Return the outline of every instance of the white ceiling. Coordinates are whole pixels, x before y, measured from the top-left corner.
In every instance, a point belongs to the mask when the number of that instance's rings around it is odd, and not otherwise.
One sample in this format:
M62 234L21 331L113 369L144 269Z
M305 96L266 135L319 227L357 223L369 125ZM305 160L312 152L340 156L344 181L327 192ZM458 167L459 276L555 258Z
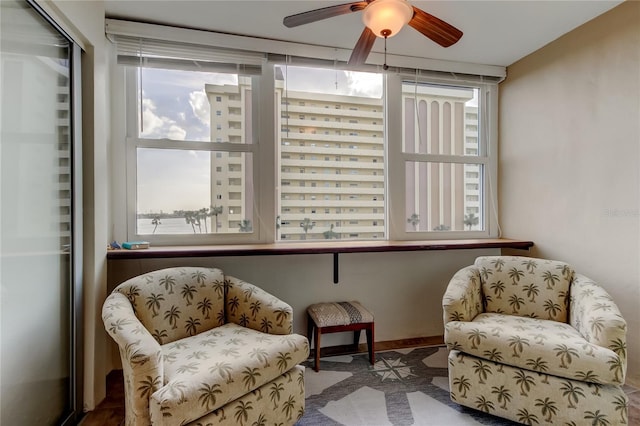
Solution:
M465 33L459 43L444 49L407 26L400 33L388 40L388 53L475 64L508 66L582 24L620 4L622 0L488 1L481 0L461 1L432 1L412 0L411 4L461 29ZM290 29L281 24L285 16L350 1L302 0L172 0L105 0L107 17L154 23L325 46L352 49L363 29L360 12L340 16ZM378 38L372 51L383 52L383 42Z

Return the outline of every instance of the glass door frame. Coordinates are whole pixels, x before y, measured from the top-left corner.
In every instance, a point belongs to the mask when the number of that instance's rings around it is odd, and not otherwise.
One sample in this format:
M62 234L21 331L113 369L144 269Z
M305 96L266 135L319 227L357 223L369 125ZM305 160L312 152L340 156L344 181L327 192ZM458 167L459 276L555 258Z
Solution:
M31 7L62 36L69 41L69 69L71 77L69 81L71 114L70 119L71 191L71 231L72 237L70 251L70 294L71 298L69 305L70 331L69 365L70 379L69 400L70 405L68 416L61 421L61 426L76 425L83 416L83 397L84 341L83 336L84 328L83 279L83 202L82 135L82 76L81 71L82 49L66 31L39 6L36 0L24 0Z

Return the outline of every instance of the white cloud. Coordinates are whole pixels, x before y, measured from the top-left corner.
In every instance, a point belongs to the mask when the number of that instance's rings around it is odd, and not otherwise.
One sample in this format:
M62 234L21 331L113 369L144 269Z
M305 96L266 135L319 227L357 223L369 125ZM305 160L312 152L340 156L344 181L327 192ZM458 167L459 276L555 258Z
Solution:
M184 140L186 136L187 132L182 128L174 124L173 124L169 126L169 127L167 135L169 139L176 140Z
M143 102L143 125L144 135L154 134L158 129L162 128L163 124L163 120L155 114L156 106L152 100L144 97Z
M184 140L188 131L177 125L175 121L165 116L158 116L156 113L157 108L155 104L151 99L143 98L143 131L141 135L147 137L159 137L177 140Z
M351 95L369 97L378 98L382 98L382 75L380 74L359 72L345 71L347 82Z
M204 124L208 126L210 125L210 107L207 96L203 89L198 91L194 91L189 94L189 102L192 108L194 115Z

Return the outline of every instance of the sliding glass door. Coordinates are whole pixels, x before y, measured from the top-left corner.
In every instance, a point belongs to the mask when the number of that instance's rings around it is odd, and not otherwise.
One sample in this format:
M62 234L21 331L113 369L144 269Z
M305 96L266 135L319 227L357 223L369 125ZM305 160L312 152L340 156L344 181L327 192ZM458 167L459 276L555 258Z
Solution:
M0 5L0 118L0 387L0 425L55 425L75 423L80 411L79 367L80 279L81 230L76 212L80 206L79 181L79 120L74 108L79 94L76 90L80 53L71 40L33 5L22 0L1 0Z

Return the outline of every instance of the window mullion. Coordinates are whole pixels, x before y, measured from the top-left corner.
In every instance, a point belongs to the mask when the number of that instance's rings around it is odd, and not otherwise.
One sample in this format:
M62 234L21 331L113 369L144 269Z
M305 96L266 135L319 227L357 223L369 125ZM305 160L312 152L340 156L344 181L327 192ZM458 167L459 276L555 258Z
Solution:
M388 230L389 239L396 240L406 239L404 228L405 192L405 180L404 161L402 151L402 142L404 136L402 118L402 79L396 74L387 74L386 79L385 133L387 150L387 194L388 200L387 204Z
M138 103L139 87L136 70L136 68L130 67L125 67L124 75L125 95L125 141L126 158L125 163L126 170L125 174L126 188L126 235L128 240L130 235L134 235L136 230L136 218L137 178L136 180L137 168L136 148L135 144L129 142L130 137L138 134L140 116Z
M260 222L260 233L258 237L261 242L274 242L276 238L276 197L280 194L276 190L276 168L279 163L277 159L276 140L276 114L275 65L270 63L264 63L262 69L262 75L256 84L254 98L258 107L253 117L254 127L257 131L255 146L259 152L255 160L255 200L254 204L256 211L255 216Z
M501 236L497 206L498 202L498 142L497 138L498 126L498 85L488 85L482 87L480 101L482 106L480 119L482 124L481 129L481 138L482 143L480 152L489 158L489 162L488 167L485 167L485 188L486 192L484 209L486 214L488 231L490 236L497 237Z

